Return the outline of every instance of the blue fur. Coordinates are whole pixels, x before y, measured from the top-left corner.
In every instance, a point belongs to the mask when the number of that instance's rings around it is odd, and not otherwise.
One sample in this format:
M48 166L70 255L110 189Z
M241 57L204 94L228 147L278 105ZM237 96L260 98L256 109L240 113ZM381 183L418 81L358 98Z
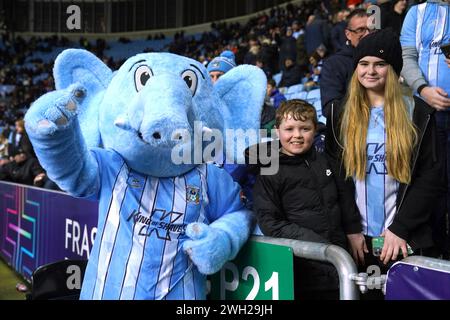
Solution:
M225 138L225 129L258 129L260 115L265 93L266 81L264 73L254 66L239 66L229 71L213 86L204 66L198 62L191 59L167 53L151 53L139 54L128 59L117 72L113 72L91 53L78 49L70 49L61 53L55 61L54 74L57 90L46 94L33 103L25 118L26 128L39 159L49 176L63 189L76 196L93 196L101 188L97 163L88 149L95 147L112 148L122 157L130 168L143 174L162 178L179 176L194 168L197 164L174 164L171 159L171 151L177 145L193 151L195 133L201 134L202 127L220 130ZM185 247L201 273L209 274L218 271L227 260L234 258L249 234L251 219L249 211L235 211L220 217L208 226L199 224L188 226L187 234L192 240L185 241ZM139 92L136 88L136 70L146 64L151 70L152 75ZM198 84L194 95L181 76L188 69L196 74ZM224 150L235 161L240 158L244 150ZM182 129L182 138L177 140L170 134L177 129ZM160 133L160 139L155 139L155 132ZM194 121L199 121L202 126L196 127Z
M191 259L197 266L200 272L207 275L217 273L227 261L235 258L241 247L247 239L251 225L251 213L245 210L235 212L223 216L219 219L209 225L201 223L195 223L188 225L186 233L192 240L185 241L183 248L189 255Z
M76 82L86 89L87 94L82 105L80 105L79 114L79 120L86 143L91 147L102 145L99 128L99 107L102 103L104 94L113 76L111 70L100 60L93 54L86 50L72 49L67 49L56 58L53 71L55 80L55 86L57 90L65 89Z

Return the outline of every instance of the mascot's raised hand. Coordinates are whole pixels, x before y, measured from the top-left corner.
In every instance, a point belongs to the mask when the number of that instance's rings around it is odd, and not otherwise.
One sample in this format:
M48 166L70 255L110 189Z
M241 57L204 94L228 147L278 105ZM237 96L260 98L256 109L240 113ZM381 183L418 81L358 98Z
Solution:
M26 128L39 159L49 177L71 195L99 200L98 230L85 274L81 294L81 299L204 299L206 295L206 275L218 271L226 261L234 258L249 235L252 221L251 213L245 209L240 196L240 188L224 170L213 164L206 163L203 152L211 149L210 140L204 138L204 134L219 133L215 138L221 142L212 154L233 161L242 160L243 151L251 141L246 140L238 149L232 140L236 138L224 132L228 129L257 130L266 86L265 74L254 66L238 66L227 73L213 86L203 65L191 59L167 53L154 53L140 54L129 58L115 74L96 57L85 50L69 49L60 54L55 62L54 72L56 91L45 94L32 104L25 118Z
M96 187L97 163L89 155L79 125L77 117L80 107L86 96L86 89L80 84L72 84L68 88L48 93L37 100L26 114L26 130L32 135L36 153L44 167L49 169L53 180L58 181L62 189L78 196L83 196L90 193L90 187ZM86 183L78 183L81 178Z

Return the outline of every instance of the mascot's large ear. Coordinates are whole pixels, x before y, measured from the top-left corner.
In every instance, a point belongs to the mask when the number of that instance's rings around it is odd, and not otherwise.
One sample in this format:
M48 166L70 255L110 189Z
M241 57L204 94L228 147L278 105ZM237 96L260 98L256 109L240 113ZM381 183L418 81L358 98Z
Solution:
M88 147L101 146L101 140L99 128L99 106L103 98L103 95L113 76L112 71L99 59L93 54L88 51L81 49L66 49L56 58L53 71L55 82L55 86L57 90L64 89L75 83L81 84L86 90L87 95L80 108L78 117L81 129Z
M224 115L225 129L239 129L246 130L250 129L257 130L260 128L260 118L266 92L267 80L266 76L260 68L250 65L241 65L232 69L222 76L214 85L214 89L225 104L227 109L226 112L220 111ZM238 145L234 144L236 150L225 150L229 160L231 155L234 161L243 162L243 149L258 141L245 140L245 146L241 145L240 149L236 149ZM226 143L226 147L230 145Z
M236 129L259 128L260 124L260 116L266 91L267 79L264 73L261 69L251 65L242 65L232 69L220 78L214 85L214 89L225 103L231 117L230 119L225 119L225 127Z

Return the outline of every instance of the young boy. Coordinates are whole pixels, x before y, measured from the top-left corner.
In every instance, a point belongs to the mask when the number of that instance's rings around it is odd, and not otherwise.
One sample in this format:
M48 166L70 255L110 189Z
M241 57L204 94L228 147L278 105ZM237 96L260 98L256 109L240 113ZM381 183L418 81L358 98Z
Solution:
M333 174L325 156L316 152L313 146L315 132L318 124L315 108L303 100L294 99L283 102L276 113L276 129L279 140L271 143L279 143L279 169L276 175L258 175L253 191L254 201L254 210L258 219L258 223L264 235L299 240L335 244L345 248L346 244L345 236L341 226L341 211L338 201L338 193ZM296 270L295 279L296 297L303 299L317 298L326 299L338 299L338 278L335 268L329 264L302 259L296 259Z

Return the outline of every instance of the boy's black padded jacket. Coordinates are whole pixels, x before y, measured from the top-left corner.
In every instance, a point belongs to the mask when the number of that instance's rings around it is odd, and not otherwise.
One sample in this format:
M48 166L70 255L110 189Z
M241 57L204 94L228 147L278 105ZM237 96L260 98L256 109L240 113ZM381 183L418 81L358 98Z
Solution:
M273 175L258 175L256 181L253 192L254 200L254 210L258 219L258 223L263 233L268 236L335 244L346 248L346 239L341 224L341 211L338 201L338 194L332 170L325 156L316 152L313 146L306 154L295 156L288 156L279 152L279 171ZM267 149L271 150L269 141ZM247 160L250 155L247 151Z

